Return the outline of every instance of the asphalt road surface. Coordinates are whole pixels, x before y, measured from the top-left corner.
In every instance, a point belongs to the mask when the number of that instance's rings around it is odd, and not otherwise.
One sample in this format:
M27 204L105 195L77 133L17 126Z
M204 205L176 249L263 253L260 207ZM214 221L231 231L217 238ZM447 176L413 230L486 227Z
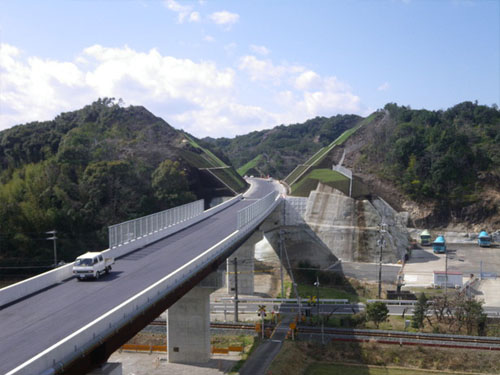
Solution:
M373 281L378 281L379 265L374 263L341 262L333 266L332 270L340 272L346 276L362 280ZM387 283L396 283L398 274L401 268L399 265L386 265L382 264L382 282Z
M117 260L110 274L94 281L79 282L73 278L4 308L0 310L0 374L4 374L18 366L66 337L164 277L203 252L236 230L236 212L253 203L252 199L261 198L276 188L276 184L266 180L254 179L255 185L247 195L248 199L243 200L207 219L162 240L123 257Z

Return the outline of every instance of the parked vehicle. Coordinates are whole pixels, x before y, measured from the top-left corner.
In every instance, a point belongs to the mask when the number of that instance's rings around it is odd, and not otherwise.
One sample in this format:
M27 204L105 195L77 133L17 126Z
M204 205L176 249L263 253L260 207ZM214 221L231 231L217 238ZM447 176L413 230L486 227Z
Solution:
M431 239L431 235L429 231L427 230L425 230L421 232L420 237L420 242L422 246L430 246L432 242Z
M99 279L100 275L104 273L109 273L114 263L114 258L106 258L99 252L88 252L76 258L73 267L73 274L80 280L89 278L94 279Z
M491 245L492 239L490 235L485 231L481 231L478 237L478 245L481 247L490 247Z
M432 244L434 253L446 253L446 244L444 236L440 235L441 236L438 236Z

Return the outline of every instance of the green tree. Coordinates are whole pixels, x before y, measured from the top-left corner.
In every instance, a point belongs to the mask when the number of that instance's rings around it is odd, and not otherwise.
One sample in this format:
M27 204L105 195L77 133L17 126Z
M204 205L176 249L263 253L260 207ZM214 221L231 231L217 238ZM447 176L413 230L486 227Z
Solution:
M161 163L152 175L152 185L155 197L159 200L164 208L172 207L195 200L196 196L191 192L189 190L189 185L186 171L182 169L179 162L170 160L167 159Z
M378 329L380 323L385 321L387 319L389 311L385 303L377 301L377 302L367 304L366 310L367 318L369 321L373 321Z
M412 318L412 322L411 324L413 328L423 328L424 326L424 320L426 316L428 308L428 299L424 293L421 293L415 305Z

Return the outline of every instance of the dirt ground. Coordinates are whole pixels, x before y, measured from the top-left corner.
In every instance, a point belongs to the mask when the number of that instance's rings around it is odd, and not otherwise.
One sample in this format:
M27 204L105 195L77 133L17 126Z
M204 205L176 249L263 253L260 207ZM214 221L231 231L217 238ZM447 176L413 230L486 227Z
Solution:
M118 351L113 353L108 362L118 362L122 363L122 375L162 375L166 374L179 375L216 375L228 373L240 359L240 354L232 353L225 355L213 355L211 360L208 363L196 365L189 365L168 363L166 354L129 352L125 351Z

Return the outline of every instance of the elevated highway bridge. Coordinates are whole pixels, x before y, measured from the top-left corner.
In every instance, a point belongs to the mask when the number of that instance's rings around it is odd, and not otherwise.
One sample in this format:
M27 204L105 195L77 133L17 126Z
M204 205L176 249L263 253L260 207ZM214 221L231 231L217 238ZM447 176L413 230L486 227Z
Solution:
M15 297L9 297L16 289L20 290L22 285L8 287L0 290L0 374L84 374L107 360L110 355L151 321L172 305L226 260L272 211L280 201L279 186L276 182L258 179L253 179L251 188L243 197L239 197L218 212L146 246L134 249L118 258L111 273L95 281L81 282L72 277L53 282L47 288L42 286L44 275L38 276L42 290L31 292L28 288ZM39 283L36 278L28 283Z

